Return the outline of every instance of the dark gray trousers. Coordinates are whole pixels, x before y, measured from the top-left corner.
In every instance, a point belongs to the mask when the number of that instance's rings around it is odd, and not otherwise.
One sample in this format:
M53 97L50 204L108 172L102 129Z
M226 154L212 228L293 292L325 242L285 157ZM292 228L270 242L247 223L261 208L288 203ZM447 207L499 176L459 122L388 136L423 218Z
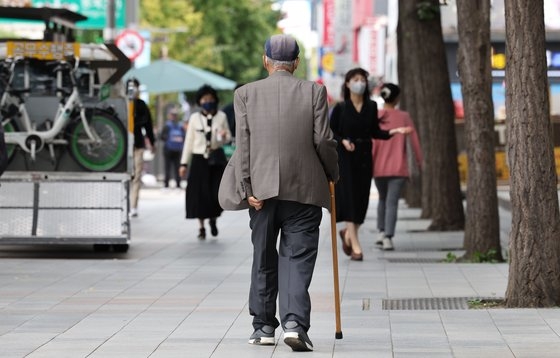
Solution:
M377 227L379 231L384 231L386 237L391 238L394 236L397 218L398 202L400 198L402 189L407 179L406 177L380 177L374 179L379 195L379 201L377 211Z
M250 225L252 230L253 260L249 300L249 311L253 318L253 326L256 330L264 325L268 325L276 328L280 325L276 317L276 299L279 299L280 320L283 326L288 321L296 321L307 331L310 326L311 303L308 289L311 282L317 255L319 232L319 227L322 217L322 209L318 206L303 204L298 202L270 199L265 201L262 210L249 209ZM280 243L277 251L277 239L280 232Z

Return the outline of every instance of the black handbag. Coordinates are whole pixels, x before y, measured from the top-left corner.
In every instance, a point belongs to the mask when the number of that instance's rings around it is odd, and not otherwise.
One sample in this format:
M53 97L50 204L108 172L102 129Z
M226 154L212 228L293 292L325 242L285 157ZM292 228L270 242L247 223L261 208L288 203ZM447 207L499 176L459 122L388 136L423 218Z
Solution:
M225 167L227 163L227 159L224 151L223 148L219 148L214 150L210 151L208 158L208 165L213 166L223 166Z

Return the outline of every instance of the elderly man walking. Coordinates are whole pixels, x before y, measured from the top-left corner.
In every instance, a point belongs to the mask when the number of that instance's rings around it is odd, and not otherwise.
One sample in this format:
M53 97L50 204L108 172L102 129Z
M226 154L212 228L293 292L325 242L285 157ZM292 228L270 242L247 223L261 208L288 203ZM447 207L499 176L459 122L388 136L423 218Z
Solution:
M319 227L322 217L322 207L330 208L329 180L338 180L337 145L328 123L327 93L325 87L293 76L299 62L299 46L290 35L274 35L266 41L262 63L269 74L267 78L244 85L235 91L234 102L236 121L236 150L222 178L219 203L227 210L249 208L250 226L252 230L253 260L249 298L249 311L253 318L254 331L249 340L250 345L275 345L275 329L281 324L284 331L284 342L295 351L313 351L313 346L307 334L310 327L311 302L308 290L312 279L318 249ZM278 297L280 323L276 317L276 297ZM279 249L275 248L280 233Z

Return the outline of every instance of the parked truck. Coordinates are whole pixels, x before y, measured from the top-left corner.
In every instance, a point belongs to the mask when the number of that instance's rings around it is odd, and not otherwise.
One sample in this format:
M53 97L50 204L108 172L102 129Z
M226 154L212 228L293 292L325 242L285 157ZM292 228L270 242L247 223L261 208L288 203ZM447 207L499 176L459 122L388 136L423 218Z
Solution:
M120 80L130 67L130 60L113 44L88 44L76 42L74 38L75 23L87 17L66 9L0 7L0 17L43 22L45 27L43 40L11 38L0 39L0 115L8 149L9 163L6 171L0 180L0 244L88 244L99 250L127 251L130 243L129 201L129 186L132 170L132 155L129 99Z

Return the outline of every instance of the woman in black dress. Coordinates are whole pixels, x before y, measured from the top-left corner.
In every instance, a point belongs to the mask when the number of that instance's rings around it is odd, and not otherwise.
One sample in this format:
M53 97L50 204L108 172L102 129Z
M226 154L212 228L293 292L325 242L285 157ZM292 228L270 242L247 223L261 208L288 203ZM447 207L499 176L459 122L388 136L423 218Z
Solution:
M376 103L370 100L367 80L368 72L361 68L354 68L346 73L343 89L344 101L334 107L331 116L331 128L338 143L338 147L340 178L335 187L336 195L337 222L345 221L346 225L340 232L344 253L350 256L352 260L361 261L363 257L362 249L358 238L358 229L364 221L369 202L370 190L372 178L372 138L386 140L396 133L410 133L410 127L401 127L385 131L380 129Z
M223 212L218 201L218 190L222 175L227 161L222 147L232 139L225 113L218 109L218 98L217 93L211 86L205 85L198 89L196 97L196 102L201 108L200 112L194 113L190 116L181 160L180 176L184 177L189 166L186 193L186 219L199 218L199 230L198 239L206 239L206 232L203 221L208 218L212 236L218 236L217 217Z

